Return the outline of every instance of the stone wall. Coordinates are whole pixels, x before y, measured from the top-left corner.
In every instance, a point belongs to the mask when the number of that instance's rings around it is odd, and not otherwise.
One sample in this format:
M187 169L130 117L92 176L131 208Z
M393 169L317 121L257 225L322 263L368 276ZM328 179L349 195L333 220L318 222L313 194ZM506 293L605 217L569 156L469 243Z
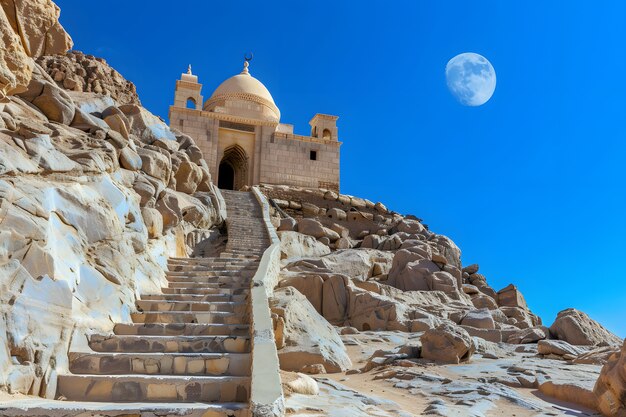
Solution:
M272 140L266 141L262 144L260 183L292 185L313 188L322 187L337 190L339 189L339 162L340 144L337 142L317 140L306 140L307 138L294 135L275 133ZM316 151L316 160L311 160L310 155L311 151Z
M285 133L276 132L273 125L254 126L254 133L222 128L219 120L202 111L172 106L170 110L170 126L192 137L205 156L209 170L215 182L217 182L219 164L225 149L232 145L240 145L248 157L247 185L257 185L262 183L273 184L282 184L312 188L323 188L339 190L340 143L335 140L324 140ZM316 160L311 160L311 151L315 152Z

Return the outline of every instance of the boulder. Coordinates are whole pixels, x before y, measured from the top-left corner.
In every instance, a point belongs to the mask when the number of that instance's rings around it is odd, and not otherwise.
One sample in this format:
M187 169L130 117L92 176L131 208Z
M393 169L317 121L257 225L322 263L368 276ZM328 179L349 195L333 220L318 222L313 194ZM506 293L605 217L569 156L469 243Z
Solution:
M327 372L341 372L351 367L351 363L340 337L335 329L321 316L317 312L305 297L292 287L276 289L270 303L272 312L282 319L281 323L283 327L280 331L285 341L285 347L279 347L278 353L281 369L289 371L301 371L305 366L322 364Z
M477 264L472 264L468 266L462 268L462 272L467 273L470 275L475 274L477 273L479 269L479 265Z
M175 174L176 182L176 190L188 194L193 194L196 190L199 183L202 179L203 174L199 166L192 162L185 160L184 159L179 166Z
M544 330L540 328L528 328L516 332L508 336L505 342L512 344L520 344L535 343L541 340L546 339L546 334Z
M577 356L585 352L584 350L578 347L570 345L570 344L564 341L558 340L540 340L537 344L538 353L542 355L551 355L561 356L568 355Z
M475 345L473 339L463 328L446 323L442 323L437 328L428 330L422 335L420 339L422 346L422 357L436 362L457 364L461 362L468 361L471 357L475 349Z
M142 161L142 171L151 176L162 181L167 184L171 174L172 166L170 158L158 151L145 148L138 148L137 152Z
M119 107L129 121L130 133L136 136L142 143L151 144L158 140L163 141L171 141L176 142L176 137L166 124L156 116L152 114L142 107L135 104L127 104Z
M286 259L317 256L321 256L331 253L330 248L312 237L301 233L290 231L279 231L278 234L281 244L281 258Z
M473 328L488 329L495 329L495 324L492 315L488 309L484 308L485 309L473 310L469 311L461 321L461 325L475 327Z
M121 166L126 169L133 171L139 171L142 167L142 159L133 149L127 146L120 150L119 161Z
M334 219L332 220L344 221L347 219L347 215L345 211L341 209L337 208L332 208L328 210L327 209L326 216L329 218Z
M20 37L25 50L29 56L34 58L47 55L63 54L73 46L72 40L59 22L60 10L58 6L50 0L3 0L1 4L12 26Z
M313 217L318 215L320 211L319 207L311 203L306 202L302 202L302 212L305 217Z
M280 280L278 286L281 287L292 287L294 288L308 299L311 304L319 314L322 314L323 296L323 290L324 280L320 275L304 274L281 274Z
M282 218L280 222L280 225L277 230L280 231L292 231L296 230L297 226L297 222L294 218L290 217L285 217L287 218Z
M326 237L326 232L324 226L318 221L314 219L304 218L298 221L298 232L307 235L312 236L316 238Z
M551 333L558 339L566 341L571 344L576 345L620 345L621 339L616 336L586 314L576 309L571 308L559 312L555 321L550 328Z
M486 308L490 310L497 310L498 306L495 300L491 297L483 294L472 296L471 301L475 308L479 309Z
M319 395L319 387L317 381L309 376L302 373L286 372L281 372L281 380L283 389L287 395L291 394L314 395Z
M348 278L342 275L333 275L324 281L322 291L323 297L322 314L330 323L337 324L342 324L347 317L348 305L348 293L347 288L350 282Z
M0 56L0 96L19 93L26 91L32 76L32 61L25 51L19 36L14 30L4 10L0 9L0 38L2 42L3 53Z
M32 104L36 106L51 121L67 125L71 124L74 118L75 112L75 107L70 97L63 91L55 85L48 83L44 86L42 93L32 101Z
M621 347L621 351L612 355L602 369L594 388L594 392L598 401L598 408L605 416L618 417L626 416L626 339Z
M114 131L122 135L125 139L129 139L128 121L118 108L112 107L120 113L112 113L108 115L104 118L105 123Z
M149 238L156 238L162 236L163 228L163 218L161 214L157 209L153 208L143 207L141 210L142 217L147 229Z
M425 227L418 221L404 218L396 225L396 229L400 232L404 232L410 234L418 234L423 233L426 231Z
M576 357L573 361L573 363L578 364L584 364L603 365L607 363L611 358L614 354L619 354L621 348L614 346L602 346L590 350Z
M518 307L523 309L527 309L526 302L522 294L515 285L511 284L506 287L498 291L498 305L506 307Z
M178 199L172 191L164 190L156 204L155 208L162 214L164 230L167 230L179 224L182 218L182 213Z
M10 0L3 0L0 4L0 34L3 52L0 56L0 92L7 94L15 94L26 90L31 79L34 63L31 58L37 58L43 55L63 54L72 47L72 41L59 22L60 9L51 0L26 0L22 1Z

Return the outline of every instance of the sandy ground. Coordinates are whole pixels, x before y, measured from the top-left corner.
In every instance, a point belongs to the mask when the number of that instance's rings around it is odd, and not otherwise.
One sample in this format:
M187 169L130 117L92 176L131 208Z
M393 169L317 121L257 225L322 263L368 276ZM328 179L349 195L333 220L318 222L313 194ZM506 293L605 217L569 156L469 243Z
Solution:
M532 355L514 354L512 348L505 359L486 359L476 355L470 363L458 365L438 365L417 359L412 367L384 366L362 373L339 373L314 376L320 384L320 395L307 401L301 396L287 398L290 415L325 416L417 416L424 415L489 417L494 416L539 417L548 416L600 416L595 412L574 404L562 402L545 396L536 389L516 387L494 382L495 377L504 380L511 373L510 368L516 367L553 375L555 379L588 379L587 383L593 383L600 366L572 366L560 361L539 359ZM391 332L364 332L357 335L342 336L347 345L348 352L353 362L352 370L361 369L375 350L391 350L406 343L413 335ZM361 403L370 401L372 406L368 409ZM392 377L397 370L401 373L400 379ZM329 388L328 381L332 381L335 385ZM413 373L415 378L409 379Z

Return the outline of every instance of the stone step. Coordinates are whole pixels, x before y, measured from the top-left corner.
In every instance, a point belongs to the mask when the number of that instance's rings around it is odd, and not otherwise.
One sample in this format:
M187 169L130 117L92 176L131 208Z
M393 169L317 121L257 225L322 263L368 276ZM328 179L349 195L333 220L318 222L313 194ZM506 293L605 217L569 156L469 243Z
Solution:
M203 277L222 277L245 276L253 276L257 269L251 270L246 270L240 269L238 270L230 270L198 271L169 271L165 273L166 277L190 277L194 276Z
M170 301L193 302L246 302L247 298L247 294L236 295L224 294L189 295L175 294L149 294L147 295L142 295L140 299L147 301Z
M248 377L228 376L155 376L126 375L114 376L88 375L59 375L57 393L71 401L130 402L156 401L162 402L247 402L250 382Z
M123 323L119 323L114 326L114 333L117 335L141 335L164 336L248 336L250 330L248 324L206 324L184 323L150 323L146 324L136 323L129 324Z
M246 314L215 311L211 312L182 312L174 311L172 312L157 312L131 313L131 319L136 323L188 323L211 324L244 324L247 319Z
M244 270L254 270L258 269L258 263L254 262L256 263L249 265L232 265L229 263L222 265L179 265L171 267L168 272L185 272L192 271L190 272L203 271L230 271L235 270L239 271Z
M143 312L153 312L157 311L161 312L170 311L216 311L242 314L246 311L247 305L246 303L225 302L192 302L170 301L146 300L138 300L136 304L139 309Z
M163 287L162 292L166 295L214 295L218 294L235 295L244 295L249 293L249 287L235 288L210 288L204 287L200 288L194 287L186 288L188 287L173 287L175 288Z
M243 255L239 253L235 254L231 254L228 250L226 250L219 255L225 258L251 259L254 260L260 260L261 255L254 253L256 254L247 254Z
M130 404L123 403L75 401L53 401L30 397L26 397L22 399L11 400L11 407L6 407L6 403L0 406L0 415L4 417L62 417L163 417L167 416L190 417L249 417L250 413L247 402L211 403L181 403L175 404L171 403L153 402L148 403L138 402Z
M250 365L250 353L177 353L173 354L165 353L81 353L71 352L69 356L70 364L70 371L75 374L117 375L130 374L161 375L206 375L217 376L221 375L242 376L249 376L251 370Z
M183 288L210 289L208 288L216 289L220 289L224 288L229 289L242 289L244 288L249 289L249 279L245 281L240 281L230 280L230 282L210 282L201 280L199 281L193 281L189 279L183 281L170 281L168 284L169 288Z
M94 335L90 337L89 346L96 352L158 353L249 353L250 349L250 339L248 335L244 336L159 336L137 335Z
M167 265L210 265L213 263L224 263L229 262L246 264L245 263L254 262L237 258L229 258L209 257L207 258L168 258Z
M183 282L204 283L221 284L225 285L236 284L242 286L248 286L254 274L253 274L249 276L189 276L171 277L167 277L167 281L170 283L179 283Z

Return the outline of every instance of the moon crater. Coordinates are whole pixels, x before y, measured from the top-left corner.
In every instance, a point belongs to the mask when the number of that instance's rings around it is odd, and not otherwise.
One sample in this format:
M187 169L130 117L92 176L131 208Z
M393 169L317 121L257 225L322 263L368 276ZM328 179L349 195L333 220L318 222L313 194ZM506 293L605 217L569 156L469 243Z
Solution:
M462 104L466 106L480 106L487 102L492 96L495 90L496 84L496 74L494 68L488 60L479 54L469 52L460 54L451 59L446 66L446 78L448 88L454 97Z

